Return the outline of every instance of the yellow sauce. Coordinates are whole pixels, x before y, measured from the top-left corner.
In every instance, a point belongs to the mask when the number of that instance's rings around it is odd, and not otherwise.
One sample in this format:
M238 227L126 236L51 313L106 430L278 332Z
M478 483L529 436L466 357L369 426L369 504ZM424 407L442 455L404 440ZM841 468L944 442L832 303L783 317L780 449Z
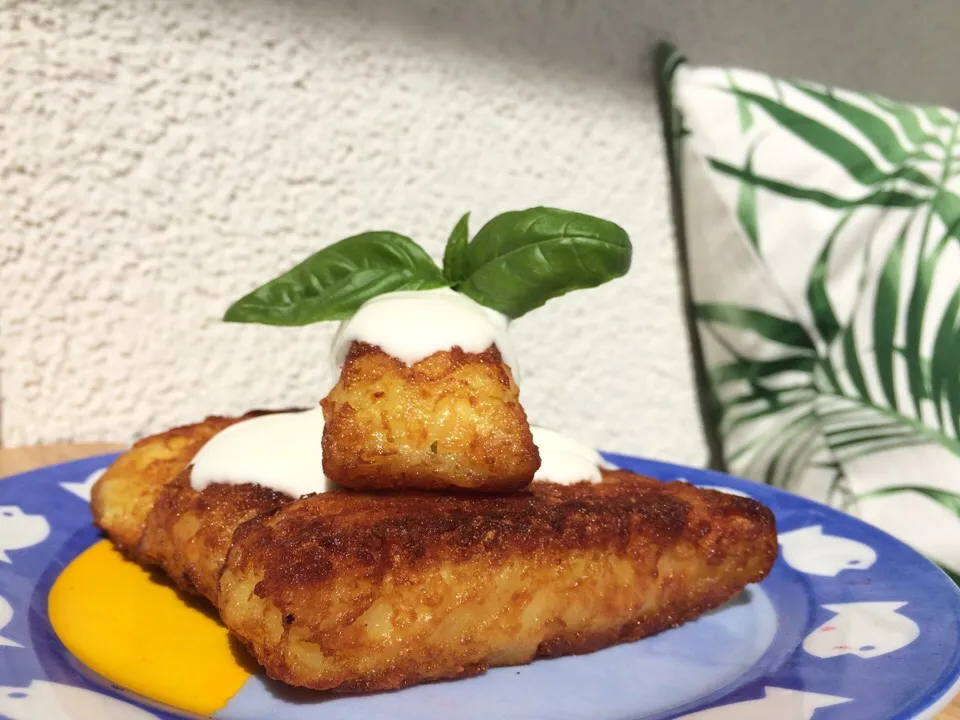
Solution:
M231 639L225 627L217 620L215 611L202 600L186 600L162 580L124 557L107 541L100 541L80 555L63 571L54 584L49 597L49 617L54 630L70 652L87 666L112 682L161 703L202 715L209 715L221 709L241 688L253 671L252 662Z

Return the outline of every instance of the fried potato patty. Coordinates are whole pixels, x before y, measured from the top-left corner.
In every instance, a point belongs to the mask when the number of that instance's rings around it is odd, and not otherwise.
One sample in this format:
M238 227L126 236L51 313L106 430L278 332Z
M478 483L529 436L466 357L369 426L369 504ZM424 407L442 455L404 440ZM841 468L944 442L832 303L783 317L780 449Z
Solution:
M117 458L95 484L91 493L91 509L95 524L105 532L113 542L138 560L138 547L146 526L147 520L165 486L175 480L189 465L201 447L220 431L240 421L274 412L288 412L292 410L255 410L238 417L211 416L200 422L175 428L141 439Z
M663 483L622 471L607 471L603 483L566 486L536 481L523 491L507 495L436 494L413 491L369 493L347 492L309 496L247 521L236 531L220 581L219 610L224 623L248 646L270 676L290 684L322 690L359 691L391 689L427 681L475 675L489 667L527 663L536 658L590 652L617 643L635 640L680 624L724 603L750 583L766 577L778 553L773 513L755 501L678 483Z
M495 491L517 490L529 484L541 462L510 370L494 345L479 354L465 353L458 347L434 354L410 367L374 346L355 341L348 352L338 383L321 403L325 420L323 443L324 470L327 477L349 489L383 489L402 488Z
M135 552L142 563L160 566L181 590L201 595L217 605L219 578L235 529L245 521L294 500L289 496L255 484L231 484L215 483L198 492L191 487L188 468L177 479L163 487L145 523L144 532Z
M249 413L242 417L234 418L211 416L201 422L171 429L165 432L140 439L128 450L119 456L94 485L91 495L91 507L95 524L107 533L114 543L134 555L147 518L163 487L177 477L187 466L202 446L220 430L257 413Z

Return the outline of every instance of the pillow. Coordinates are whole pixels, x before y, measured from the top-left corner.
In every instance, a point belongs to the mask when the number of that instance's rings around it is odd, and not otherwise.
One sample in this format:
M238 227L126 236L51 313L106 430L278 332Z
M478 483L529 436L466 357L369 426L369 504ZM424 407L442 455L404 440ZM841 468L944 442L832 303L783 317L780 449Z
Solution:
M949 570L960 571L960 116L950 109L903 104L880 96L780 79L742 69L689 66L671 47L662 46L658 55L663 105L688 288L704 372L708 423L720 442L725 470L780 487L850 512L904 540Z

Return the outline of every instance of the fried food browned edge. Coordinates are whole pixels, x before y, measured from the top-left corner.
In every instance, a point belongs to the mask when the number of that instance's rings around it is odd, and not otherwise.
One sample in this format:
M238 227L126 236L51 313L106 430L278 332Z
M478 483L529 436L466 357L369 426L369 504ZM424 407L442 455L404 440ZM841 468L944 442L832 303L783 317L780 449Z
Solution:
M160 565L181 589L200 594L215 602L217 581L234 529L243 521L290 499L259 486L215 484L198 493L189 486L189 466L199 449L217 433L242 420L277 412L298 412L299 407L279 410L255 410L238 417L211 416L201 422L179 427L139 440L112 464L94 486L91 496L91 509L95 524L103 530L118 547L143 564Z
M349 349L339 380L322 403L325 420L323 443L324 470L328 478L351 489L390 489L403 488L502 491L517 490L529 484L541 462L510 370L494 345L481 353L467 353L458 347L436 353L411 366L366 343L354 342Z
M632 641L678 625L720 605L768 573L778 553L773 513L755 501L677 482L664 483L622 471L605 471L603 483L566 486L536 482L520 492L502 495L436 494L415 491L368 493L348 492L309 496L259 516L239 526L220 581L219 609L224 622L250 649L272 678L318 690L361 691L392 689L426 681L475 675L492 666L528 663L536 657L586 653L617 643Z
M107 533L113 542L134 556L147 518L161 490L187 467L201 447L219 431L241 420L261 414L261 410L238 417L210 416L201 422L174 428L139 440L128 450L119 456L94 485L91 495L91 509L95 524Z
M235 530L245 521L292 501L289 496L255 484L213 484L198 492L190 486L189 468L164 487L147 519L136 553L141 562L160 566L180 589L200 595L217 605L219 579Z
M494 666L529 662L533 657L580 653L639 638L679 624L723 603L746 585L765 577L778 551L772 514L754 501L674 483L663 483L622 471L603 471L604 483L563 486L537 482L511 495L445 494L412 491L332 493L295 501L258 486L215 484L198 493L190 488L187 467L200 446L218 431L243 418L215 417L140 441L111 467L94 489L93 515L114 541L142 563L160 565L182 589L201 594L218 605L222 617L273 677L295 685L340 691L388 689L431 680L472 675Z

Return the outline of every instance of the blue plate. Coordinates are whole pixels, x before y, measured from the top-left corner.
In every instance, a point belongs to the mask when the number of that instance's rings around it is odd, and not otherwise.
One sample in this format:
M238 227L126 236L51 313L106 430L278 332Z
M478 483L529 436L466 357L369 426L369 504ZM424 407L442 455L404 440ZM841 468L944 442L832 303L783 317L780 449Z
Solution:
M470 720L488 718L764 720L779 718L825 720L877 720L933 717L960 689L960 593L946 575L914 551L884 533L842 513L765 486L711 472L616 455L606 455L613 464L664 480L680 480L752 497L774 510L781 539L781 556L769 577L720 609L682 627L648 639L587 655L538 661L526 666L495 669L479 677L372 695L333 696L288 690L254 675L215 717L225 720L290 719L443 718ZM183 717L97 677L69 655L50 627L46 596L57 575L71 560L101 538L89 519L89 491L94 481L115 456L108 455L50 467L0 481L0 716L15 720L136 720Z

